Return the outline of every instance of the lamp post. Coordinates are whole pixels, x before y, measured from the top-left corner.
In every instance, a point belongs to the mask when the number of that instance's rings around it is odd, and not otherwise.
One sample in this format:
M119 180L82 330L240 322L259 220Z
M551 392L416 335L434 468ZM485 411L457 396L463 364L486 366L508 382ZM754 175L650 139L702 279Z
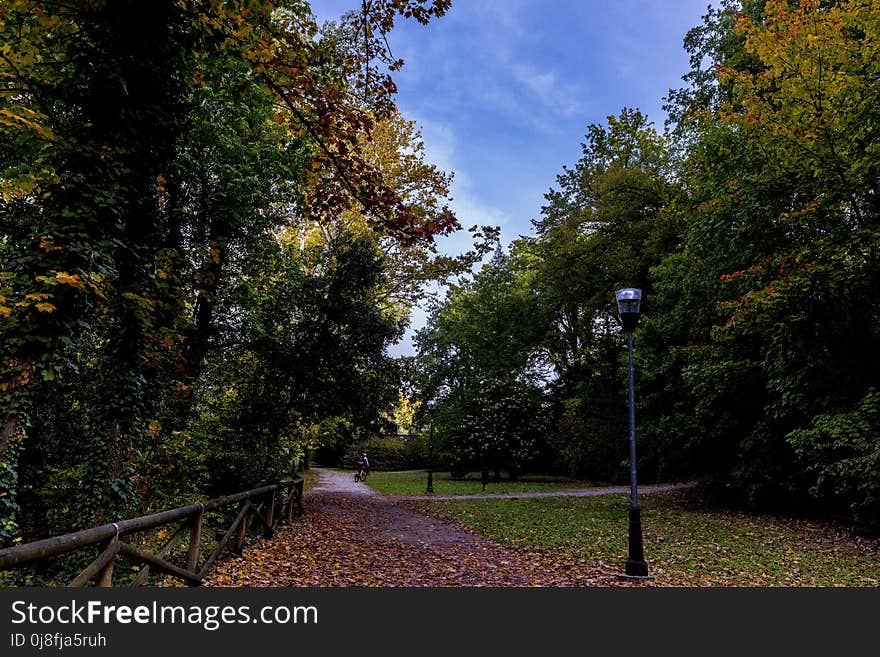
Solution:
M436 405L436 401L432 399L427 402L427 406L429 411L429 420L430 424L428 446L428 475L426 493L433 493L433 430L434 412Z
M631 501L629 510L628 555L625 570L626 576L640 578L648 577L648 565L645 561L644 556L640 511L638 504L636 469L634 372L633 357L633 332L638 322L642 295L641 290L634 288L616 290L615 295L622 326L627 335L628 353L630 452Z

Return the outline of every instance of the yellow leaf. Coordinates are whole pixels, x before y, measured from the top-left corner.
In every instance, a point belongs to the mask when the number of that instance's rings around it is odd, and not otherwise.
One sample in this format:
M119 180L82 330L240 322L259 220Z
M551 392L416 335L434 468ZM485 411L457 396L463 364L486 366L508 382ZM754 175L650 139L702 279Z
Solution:
M66 272L55 272L55 277L58 282L62 284L70 285L79 289L83 289L84 285L78 274L70 274Z

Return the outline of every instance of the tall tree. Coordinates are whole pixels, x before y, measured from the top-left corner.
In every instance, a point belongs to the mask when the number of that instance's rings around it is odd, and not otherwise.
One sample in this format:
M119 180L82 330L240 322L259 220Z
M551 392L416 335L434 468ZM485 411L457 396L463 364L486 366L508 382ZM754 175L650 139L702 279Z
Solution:
M385 35L400 15L425 22L449 9L446 0L388 0L365 3L357 20L351 19L360 47L346 51L319 29L308 3L291 0L240 0L223 4L198 0L153 2L78 0L66 3L34 3L12 0L1 8L0 183L0 313L5 320L0 330L0 460L16 472L9 446L29 443L33 463L40 461L40 445L52 445L61 424L44 421L58 392L76 409L64 426L76 426L77 457L85 465L78 478L92 488L97 518L116 512L128 487L132 449L152 423L163 401L180 393L197 377L215 328L217 300L225 278L255 243L271 239L270 227L306 216L333 222L353 206L367 209L370 225L405 244L458 228L453 216L441 213L428 223L364 155L365 134L393 110L394 84L389 74L402 64L389 55ZM0 485L11 490L11 478Z
M877 281L877 136L876 41L878 10L872 3L856 2L768 2L760 15L735 15L730 28L750 66L718 65L718 81L730 93L710 117L684 127L693 130L684 179L690 195L684 249L657 270L664 308L653 328L673 339L676 366L697 410L699 422L693 433L703 455L699 468L717 474L743 499L756 503L806 503L810 489L825 503L852 503L854 509L873 509L875 485L850 467L876 458L876 421L873 405L876 375L862 356L877 350L877 315L863 305ZM677 338L658 325L679 326ZM854 426L863 426L868 433L855 440ZM674 381L674 370L659 376Z
M535 349L544 327L542 308L532 289L530 273L517 269L512 256L506 256L499 245L491 261L469 280L450 286L445 299L435 306L424 329L416 337L423 374L421 398L438 396L442 398L438 415L438 440L448 443L455 456L454 471L462 473L473 467L480 467L486 478L489 469L507 469L513 476L526 464L534 460L539 439L544 433L544 399L542 383L545 374L540 350Z
M552 384L556 425L551 440L573 473L609 481L620 476L624 442L618 439L625 434L624 392L618 368L623 344L614 299L614 290L623 287L641 287L645 293L645 309L650 310L652 292L649 271L675 245L675 222L666 209L676 190L671 180L671 160L667 143L640 111L625 109L617 116L608 117L607 125L589 125L581 157L572 168L566 167L557 178L558 187L547 192L541 219L535 221L536 236L522 241L516 248L530 256L525 265L534 272L535 287L549 320L540 344L557 374Z

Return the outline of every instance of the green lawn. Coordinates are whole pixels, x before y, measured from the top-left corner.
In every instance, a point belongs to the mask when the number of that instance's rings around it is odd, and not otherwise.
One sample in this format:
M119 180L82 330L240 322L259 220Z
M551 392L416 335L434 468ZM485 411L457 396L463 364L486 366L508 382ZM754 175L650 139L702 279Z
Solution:
M296 473L304 479L303 491L308 490L313 487L317 479L317 475L314 471L308 470L303 471Z
M681 492L644 495L640 498L646 557L657 585L710 586L872 586L880 585L880 540L859 539L821 523L783 519L768 516L700 510L685 502L685 497ZM538 554L549 562L573 569L580 564L605 567L611 571L621 571L626 559L628 495L585 497L418 502L419 506L438 514L452 518L505 545L521 551Z
M564 477L531 475L524 477L519 481L512 482L505 479L499 482L491 482L486 486L485 493L549 492L569 489L588 488L593 484ZM365 483L384 494L405 495L426 495L427 472L383 472L372 471ZM433 487L435 495L475 494L484 492L478 474L472 474L464 480L453 480L448 472L435 472L433 476Z

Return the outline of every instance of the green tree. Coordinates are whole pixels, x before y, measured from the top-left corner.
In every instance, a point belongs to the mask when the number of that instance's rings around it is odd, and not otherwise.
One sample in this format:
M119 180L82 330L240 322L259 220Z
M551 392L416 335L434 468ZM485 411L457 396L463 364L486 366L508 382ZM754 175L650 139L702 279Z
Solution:
M78 0L63 4L9 1L0 10L0 194L0 353L0 457L4 503L17 510L15 488L34 491L26 517L38 517L36 497L78 493L77 522L87 524L120 513L133 503L134 466L153 455L181 449L196 385L214 350L221 349L221 297L248 275L243 264L270 248L278 226L310 218L332 223L356 205L369 213L369 225L404 244L458 228L450 213L438 213L428 222L365 155L366 134L394 111L391 73L402 65L388 54L385 35L400 15L424 22L448 10L448 0L389 0L364 4L362 16L346 19L360 37L347 48L318 26L307 2L280 0L145 3ZM26 536L39 535L54 522L34 521Z
M589 125L579 161L557 177L557 188L549 191L541 219L534 222L537 236L523 240L515 248L524 254L524 266L532 272L535 288L547 321L542 338L534 346L544 351L555 372L552 388L555 425L550 440L572 474L608 481L622 477L626 435L625 386L621 366L623 344L613 292L620 287L641 287L645 294L645 311L650 311L653 295L649 269L674 247L676 226L673 216L665 211L676 190L671 179L671 160L666 142L640 111L624 109L618 117L609 116L607 126ZM642 457L651 460L652 450L641 450Z
M295 438L302 427L320 423L326 418L343 418L361 427L397 402L396 370L387 352L388 345L400 335L401 325L383 313L376 300L382 283L382 264L367 238L342 239L323 252L320 273L308 273L298 250L291 244L281 244L267 250L259 260L251 264L250 276L240 280L222 300L226 322L219 339L224 348L213 354L200 381L200 413L195 430L209 445L210 490L221 491L247 487L276 478L286 470L284 441Z
M811 489L820 504L853 504L853 510L875 513L872 478L856 474L850 466L871 460L875 442L843 439L838 450L831 447L857 425L876 435L872 391L877 379L864 354L877 351L877 315L864 305L877 281L877 255L876 50L877 9L870 3L769 2L761 14L736 16L730 28L750 66L720 65L717 70L719 82L730 93L710 116L682 127L692 131L683 176L687 192L684 248L657 268L658 311L646 328L646 340L667 343L653 364L657 381L681 380L696 413L696 423L683 417L688 404L681 404L677 413L661 413L657 430L692 428L682 444L699 449L698 470L715 474L738 498L756 504L807 504Z
M425 328L416 334L423 380L418 395L421 400L438 395L443 398L438 413L438 439L453 455L453 470L460 475L477 466L484 471L505 469L514 475L535 459L537 446L544 438L543 418L545 414L543 392L544 365L541 352L535 348L543 330L542 309L532 289L528 272L517 271L512 257L505 256L500 244L491 262L469 280L450 287L445 299L434 308Z

